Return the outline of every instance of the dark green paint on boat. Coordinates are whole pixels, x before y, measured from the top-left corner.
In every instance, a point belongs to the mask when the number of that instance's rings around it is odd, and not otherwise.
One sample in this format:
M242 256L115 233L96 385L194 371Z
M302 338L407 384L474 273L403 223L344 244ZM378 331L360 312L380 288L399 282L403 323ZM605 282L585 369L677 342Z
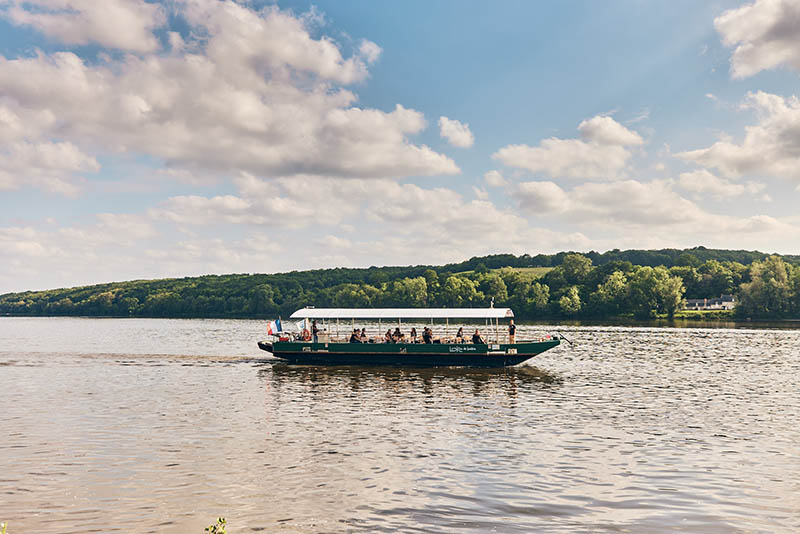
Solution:
M258 342L259 348L271 353L279 359L295 364L408 366L415 367L501 367L517 365L535 356L560 344L558 336L540 341L524 341L514 344L445 344L331 343L319 343L290 341Z

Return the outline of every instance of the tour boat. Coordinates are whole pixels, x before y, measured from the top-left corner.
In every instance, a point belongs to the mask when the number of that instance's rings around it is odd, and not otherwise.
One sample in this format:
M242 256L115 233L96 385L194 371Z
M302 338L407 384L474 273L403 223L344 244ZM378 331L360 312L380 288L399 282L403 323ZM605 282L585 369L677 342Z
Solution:
M297 333L280 331L271 333L273 340L258 342L259 348L272 354L277 358L293 364L348 365L378 365L424 367L460 366L465 367L500 367L517 365L560 344L561 335L551 335L535 340L517 340L513 343L508 342L508 327L500 324L500 319L510 319L515 316L510 308L449 308L433 309L411 308L376 309L324 308L306 307L293 313L290 319L299 320ZM349 335L358 327L369 325L374 332L376 321L379 335L366 342L348 342ZM412 342L408 338L411 325L421 331L421 326L429 326L434 332L432 343ZM405 328L405 338L397 342L383 342L382 328ZM454 342L455 326L450 325L450 320L465 320L464 342ZM486 341L482 343L471 343L472 335L477 327ZM316 323L318 333L316 341L311 336L312 321ZM339 337L342 330L348 332L348 337Z

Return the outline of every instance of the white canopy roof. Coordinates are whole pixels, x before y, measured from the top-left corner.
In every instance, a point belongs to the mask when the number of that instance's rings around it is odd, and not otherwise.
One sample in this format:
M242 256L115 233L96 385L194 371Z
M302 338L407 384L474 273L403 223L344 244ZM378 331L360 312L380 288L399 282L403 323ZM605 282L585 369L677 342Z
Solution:
M429 319L433 318L450 319L477 319L514 318L513 311L509 308L312 308L299 309L291 315L292 319L384 319Z

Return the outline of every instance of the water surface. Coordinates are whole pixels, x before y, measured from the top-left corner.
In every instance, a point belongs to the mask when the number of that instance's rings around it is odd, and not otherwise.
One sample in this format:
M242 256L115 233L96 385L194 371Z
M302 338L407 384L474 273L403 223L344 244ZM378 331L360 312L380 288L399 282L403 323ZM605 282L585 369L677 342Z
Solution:
M561 330L576 344L558 347L515 369L493 370L292 367L276 363L254 347L264 323L251 321L189 320L1 318L0 323L0 429L0 521L10 521L10 533L159 532L200 532L220 514L228 518L229 532L591 532L790 533L800 531L800 334L797 330L697 329L610 327L569 327ZM551 327L522 326L518 336L542 335Z

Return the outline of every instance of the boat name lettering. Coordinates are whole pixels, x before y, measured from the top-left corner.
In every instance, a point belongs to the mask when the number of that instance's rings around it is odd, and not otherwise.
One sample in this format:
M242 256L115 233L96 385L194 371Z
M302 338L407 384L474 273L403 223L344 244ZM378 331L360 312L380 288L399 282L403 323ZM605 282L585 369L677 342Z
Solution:
M477 351L477 347L471 346L450 346L449 348L449 352L454 353L470 352L474 352Z

